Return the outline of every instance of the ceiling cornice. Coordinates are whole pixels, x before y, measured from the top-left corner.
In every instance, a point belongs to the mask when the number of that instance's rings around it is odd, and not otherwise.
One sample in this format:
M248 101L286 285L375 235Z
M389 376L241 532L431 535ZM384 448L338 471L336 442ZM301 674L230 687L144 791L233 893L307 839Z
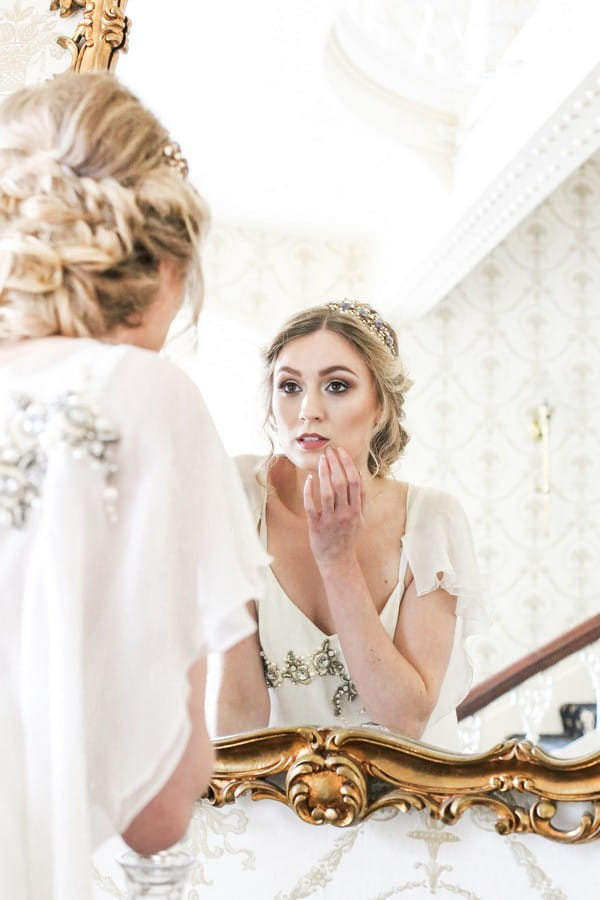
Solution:
M514 228L567 177L600 147L600 63L589 74L489 185L418 265L399 283L394 285L393 296L389 296L385 308L390 317L405 319L425 314L446 295Z

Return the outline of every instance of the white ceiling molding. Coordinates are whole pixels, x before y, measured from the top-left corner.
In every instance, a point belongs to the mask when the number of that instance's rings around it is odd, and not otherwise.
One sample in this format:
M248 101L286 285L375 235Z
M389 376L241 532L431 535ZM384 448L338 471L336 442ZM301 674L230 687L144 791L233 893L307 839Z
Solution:
M332 26L325 49L326 73L341 99L368 121L390 134L428 160L448 189L453 185L460 141L473 121L472 110L485 82L502 67L502 57L542 0L513 0L507 3L496 0L471 0L461 3L449 3L443 0L346 0Z
M358 112L362 118L393 136L428 160L433 169L446 186L450 186L453 177L456 142L459 120L457 116L440 108L411 98L370 79L362 69L358 68L340 40L337 29L331 31L325 49L325 65L327 74L338 95Z
M386 303L386 312L402 318L412 318L426 313L441 299L534 208L541 202L570 174L600 147L600 64L589 77L556 112L456 224L407 278L394 291L395 299Z

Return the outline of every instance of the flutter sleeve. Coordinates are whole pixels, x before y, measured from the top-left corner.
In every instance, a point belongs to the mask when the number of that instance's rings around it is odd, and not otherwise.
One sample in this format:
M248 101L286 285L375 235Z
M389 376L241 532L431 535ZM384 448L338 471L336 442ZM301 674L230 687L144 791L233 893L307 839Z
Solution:
M181 371L153 355L134 350L125 354L107 387L103 405L121 428L117 482L119 488L117 525L107 528L104 584L111 588L104 592L103 608L93 610L97 627L106 629L103 640L96 639L94 647L114 646L114 661L110 664L99 657L89 661L99 686L87 707L100 710L109 726L103 748L108 764L98 754L97 767L109 765L114 794L113 816L121 830L157 791L179 759L189 735L186 669L198 658L223 651L253 631L256 625L246 609L246 602L260 596L266 556L258 540L238 474L224 450L198 389ZM96 732L99 718L89 731Z
M452 715L469 690L472 682L472 667L468 652L468 638L488 629L490 618L483 595L480 576L469 523L461 505L456 498L442 491L420 487L412 487L409 496L406 532L403 539L403 545L414 579L418 597L440 588L455 596L457 620L451 658L436 707L432 714L428 728L447 715Z
M225 453L197 387L179 370L149 351L77 339L53 364L9 375L0 384L0 445L3 461L0 483L0 608L6 628L0 644L0 703L7 739L0 742L0 757L11 778L0 834L14 833L16 845L8 889L11 897L33 896L56 900L83 900L90 895L90 851L115 832L122 832L142 808L161 790L181 759L190 735L188 669L210 651L221 652L256 628L245 603L260 595L265 558L235 468ZM30 886L23 895L16 882Z

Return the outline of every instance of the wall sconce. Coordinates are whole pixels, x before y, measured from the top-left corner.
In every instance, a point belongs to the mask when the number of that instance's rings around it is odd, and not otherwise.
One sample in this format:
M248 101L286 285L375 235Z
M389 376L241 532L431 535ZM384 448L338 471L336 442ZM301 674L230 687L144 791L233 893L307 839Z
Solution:
M545 400L532 413L529 425L530 437L541 444L541 479L536 489L544 496L544 533L548 535L549 529L550 495L551 491L550 474L550 420L554 410Z

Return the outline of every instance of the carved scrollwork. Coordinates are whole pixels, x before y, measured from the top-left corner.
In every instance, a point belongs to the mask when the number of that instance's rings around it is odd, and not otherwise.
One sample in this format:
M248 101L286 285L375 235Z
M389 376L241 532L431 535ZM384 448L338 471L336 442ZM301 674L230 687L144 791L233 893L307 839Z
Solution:
M71 56L70 70L77 71L111 70L115 65L119 52L126 52L130 25L129 18L123 14L128 0L51 0L50 11L58 10L62 18L83 10L83 15L71 37L63 36L58 38L59 45L70 52Z
M59 10L60 17L67 17L73 14L78 9L84 8L86 4L86 0L51 0L50 5L50 11L54 11Z
M119 6L111 6L105 10L102 17L100 38L114 50L121 49L125 52L127 51L128 20L123 11Z
M289 768L286 779L286 791L289 804L303 820L312 824L321 824L325 822L341 827L355 823L364 817L367 805L367 782L359 766L348 756L337 754L322 755L317 753L308 753L300 756Z
M356 825L377 810L392 808L404 812L426 809L434 819L454 825L467 810L484 807L496 816L496 830L502 835L534 833L562 843L584 843L600 837L600 755L579 760L558 760L527 743L503 742L482 755L469 757L451 754L371 729L299 729L268 730L216 741L217 759L215 775L208 793L208 800L217 807L234 801L245 793L255 799L270 799L287 804L302 821L315 825L330 824L341 827ZM569 811L567 827L559 823L565 808Z

